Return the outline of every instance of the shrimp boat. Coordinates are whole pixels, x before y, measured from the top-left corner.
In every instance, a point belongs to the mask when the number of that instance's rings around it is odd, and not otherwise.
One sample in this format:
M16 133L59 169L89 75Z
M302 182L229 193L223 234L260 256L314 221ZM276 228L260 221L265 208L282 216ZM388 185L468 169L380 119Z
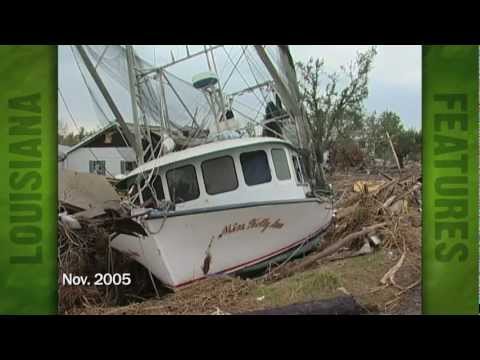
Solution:
M127 125L113 98L108 92L99 71L105 63L111 72L115 65L108 61L108 50L91 46L76 46L75 51L96 83L126 138L136 151L138 167L122 178L116 188L124 194L133 218L145 229L146 236L120 234L112 239L111 246L137 260L166 286L175 289L209 276L254 271L304 253L314 247L333 219L334 209L321 169L312 149L312 140L303 120L305 113L301 104L293 63L288 46L240 46L240 55L246 58L250 70L263 68L263 80L258 73L254 84L227 93L226 82L219 75L216 53L222 46L207 46L193 54L187 45L185 56L160 66L148 64L137 55L131 46L117 47L115 55L110 58L118 62L119 54L125 57L124 74L128 81L134 127ZM167 70L172 66L200 57L207 60L208 70L194 75L189 83ZM237 98L257 92L263 112L256 110L257 117L239 109ZM239 70L244 80L246 71L240 69L240 60L232 61L231 74ZM149 122L160 124L159 136L152 137Z

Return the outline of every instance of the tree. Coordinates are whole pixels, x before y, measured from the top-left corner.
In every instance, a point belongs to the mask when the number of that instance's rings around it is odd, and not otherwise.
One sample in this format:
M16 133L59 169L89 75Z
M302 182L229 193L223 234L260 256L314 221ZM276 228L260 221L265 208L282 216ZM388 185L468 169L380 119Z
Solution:
M303 102L308 114L307 125L312 136L317 159L323 160L323 154L332 144L337 137L347 137L355 130L362 129L362 115L363 101L368 97L368 76L372 68L372 64L377 49L373 47L362 53L358 53L356 59L346 67L342 66L339 71L329 74L324 73L324 60L310 58L307 63L297 63L300 75L300 88ZM326 77L326 84L321 83Z
M404 161L407 157L413 160L419 160L421 152L421 132L414 129L405 130L401 119L399 115L390 111L386 111L377 116L375 113L365 117L364 124L363 133L368 155L370 157L386 159L393 159L393 155L386 135L388 131L391 139L401 167L404 168Z
M404 159L408 157L414 160L420 160L421 150L421 140L422 142L421 132L417 131L414 129L409 129L398 134L395 143L395 147L400 164L403 169L404 165Z
M381 149L384 142L384 133L382 127L380 123L380 119L375 112L371 114L364 116L363 135L363 141L365 145L366 155L371 159L375 159L378 155L380 149Z
M398 114L395 113L390 111L385 111L380 115L379 120L380 124L386 134L387 131L391 137L394 137L402 133L404 130L402 122Z

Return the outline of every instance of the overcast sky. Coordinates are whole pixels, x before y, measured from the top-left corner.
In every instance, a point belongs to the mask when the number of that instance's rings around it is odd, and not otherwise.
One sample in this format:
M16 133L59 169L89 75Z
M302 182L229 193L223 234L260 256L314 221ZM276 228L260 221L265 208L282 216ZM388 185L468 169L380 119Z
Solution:
M369 83L369 96L364 105L369 113L375 111L379 113L388 110L393 111L399 114L406 127L420 129L421 125L421 46L415 45L383 45L377 47L377 56L375 57ZM92 103L79 72L76 66L69 46L59 46L59 86L78 124L87 128L96 128L100 126ZM367 50L371 45L289 45L294 61L306 61L311 57L324 59L326 70L331 71L338 70L341 65L346 65L355 59L357 52ZM162 55L158 47L154 53L154 46L135 46L136 51L146 60L160 62L165 59L166 55ZM75 130L61 100L59 100L59 118L67 122L69 130ZM121 108L127 109L131 104L120 104Z

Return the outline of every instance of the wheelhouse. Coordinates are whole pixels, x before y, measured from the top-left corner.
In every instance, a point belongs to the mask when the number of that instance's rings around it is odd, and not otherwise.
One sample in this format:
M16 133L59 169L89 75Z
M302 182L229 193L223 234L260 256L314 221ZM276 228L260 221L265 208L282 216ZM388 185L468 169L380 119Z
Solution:
M163 199L174 203L177 210L184 210L247 203L286 200L305 199L311 191L301 156L292 145L284 141L268 138L256 139L241 139L218 142L213 145L208 144L166 155L161 159L154 160L138 168L119 184L119 190L128 191L132 200L138 205L143 203L145 207L156 207Z

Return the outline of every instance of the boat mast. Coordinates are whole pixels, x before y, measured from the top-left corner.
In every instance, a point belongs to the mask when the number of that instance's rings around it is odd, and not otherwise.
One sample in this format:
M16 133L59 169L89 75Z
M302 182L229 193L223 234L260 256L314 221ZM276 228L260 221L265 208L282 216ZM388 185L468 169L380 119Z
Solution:
M167 133L169 133L170 128L168 110L165 93L165 87L164 82L166 79L163 69L159 69L157 72L158 80L159 80L160 92L160 110L161 122L162 126Z
M215 73L217 80L217 85L218 89L216 89L215 85L211 87L210 91L208 91L208 96L206 96L208 103L209 103L213 113L217 132L220 132L219 122L224 115L225 117L225 105L224 98L216 65L213 52L214 49L211 45L209 49L205 44L204 47L204 52L206 57L209 70L210 71ZM211 60L209 59L211 55ZM211 67L213 63L213 68ZM210 98L210 101L207 99Z
M130 92L131 98L132 112L134 124L135 143L137 158L137 164L140 165L144 163L144 156L142 143L142 139L139 122L139 118L137 104L137 85L136 87L137 80L135 70L135 62L134 53L132 45L126 45L126 54L128 71L129 79Z
M110 95L103 82L101 78L97 72L95 67L86 53L82 45L74 45L82 59L85 64L87 69L95 82L116 119L116 120L120 125L122 131L130 145L135 145L135 137L128 127L113 99ZM138 159L138 152L137 157Z
M221 116L219 120L224 116L226 111L225 106L224 96L221 85L219 75L217 69L216 63L212 46L211 45L209 50L211 55L214 70L218 80L218 85L217 83L218 89L218 93L220 100Z

